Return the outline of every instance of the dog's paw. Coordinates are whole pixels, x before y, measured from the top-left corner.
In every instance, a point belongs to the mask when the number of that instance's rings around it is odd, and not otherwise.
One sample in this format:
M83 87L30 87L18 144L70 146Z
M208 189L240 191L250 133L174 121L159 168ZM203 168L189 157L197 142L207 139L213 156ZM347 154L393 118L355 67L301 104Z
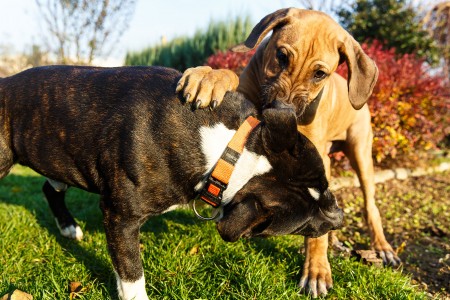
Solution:
M382 250L377 250L377 251L379 255L382 259L385 266L389 266L396 267L401 265L401 260L397 255L392 249L386 249Z
M400 265L401 265L401 260L391 246L387 241L383 241L385 242L375 242L373 245L373 249L377 252L379 256L383 261L383 265L388 266L396 267Z
M83 233L81 229L78 224L73 224L66 226L60 226L60 225L57 219L55 219L56 223L57 226L62 236L72 239L80 241L83 237Z
M311 295L314 299L318 296L323 296L327 295L329 289L331 289L333 285L331 274L331 269L327 257L320 258L310 259L305 262L303 273L299 283L299 286L302 292Z
M192 103L194 109L210 107L214 108L221 103L226 92L236 90L239 83L239 77L233 72L225 69L215 70L208 66L201 66L199 67L187 69L179 81L176 88L176 92L182 94L187 103Z
M332 249L338 252L345 253L345 254L349 254L351 251L351 249L350 248L346 246L336 238L333 238L332 243Z

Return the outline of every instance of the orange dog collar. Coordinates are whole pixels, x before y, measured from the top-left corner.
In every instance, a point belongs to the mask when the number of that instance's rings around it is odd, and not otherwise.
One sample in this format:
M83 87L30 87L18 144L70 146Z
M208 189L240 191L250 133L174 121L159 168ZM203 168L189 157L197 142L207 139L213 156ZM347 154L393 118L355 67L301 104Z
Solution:
M260 121L254 117L249 116L241 125L236 132L228 144L207 180L206 183L199 194L201 200L216 208L220 206L222 199L223 192L227 187L234 168L243 150L249 136L253 129L257 127L260 123Z

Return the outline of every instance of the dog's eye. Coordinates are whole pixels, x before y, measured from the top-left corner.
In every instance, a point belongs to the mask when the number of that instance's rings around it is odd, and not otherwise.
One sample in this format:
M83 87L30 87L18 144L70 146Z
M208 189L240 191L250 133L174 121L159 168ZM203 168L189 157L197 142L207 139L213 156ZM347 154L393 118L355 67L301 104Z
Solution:
M288 56L286 50L287 49L282 48L278 48L277 51L276 55L279 65L282 69L285 69L288 65L289 61L288 60Z
M315 71L314 75L314 79L316 80L320 80L324 79L327 75L324 71L320 70L316 70L318 71Z

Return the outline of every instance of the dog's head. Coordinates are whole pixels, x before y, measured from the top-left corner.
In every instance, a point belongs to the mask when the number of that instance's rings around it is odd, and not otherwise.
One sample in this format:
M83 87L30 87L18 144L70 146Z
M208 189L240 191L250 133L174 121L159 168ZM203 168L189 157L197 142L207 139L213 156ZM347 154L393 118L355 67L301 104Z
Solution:
M241 237L266 236L290 234L298 234L313 237L318 237L342 225L342 211L337 205L336 199L329 190L322 159L313 144L303 135L297 131L296 119L294 110L289 108L272 108L264 110L262 124L253 131L246 146L251 154L249 160L254 160L248 164L258 170L258 164L265 164L264 173L260 170L244 184L233 196L230 202L225 205L223 215L217 224L218 231L225 241L235 241ZM247 175L251 170L247 167ZM248 159L243 155L241 159Z
M366 102L372 91L378 76L378 71L376 65L363 51L353 37L326 14L316 11L289 8L279 10L263 18L255 27L245 42L232 49L237 52L246 52L262 44L255 55L262 60L261 70L263 74L262 82L264 99L267 104L276 99L294 105L296 109L297 116L301 117L305 110L314 100L319 98L330 76L337 68L340 63L346 62L348 66L348 87L349 99L354 109L360 109ZM272 30L272 36L261 44L264 37Z

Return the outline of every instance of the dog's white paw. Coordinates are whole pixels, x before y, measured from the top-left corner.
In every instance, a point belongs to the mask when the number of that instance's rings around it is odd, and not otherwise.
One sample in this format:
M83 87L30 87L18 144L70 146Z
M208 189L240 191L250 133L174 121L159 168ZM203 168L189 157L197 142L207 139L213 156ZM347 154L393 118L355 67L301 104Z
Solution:
M120 300L149 300L145 290L145 279L143 274L141 278L134 282L124 281L118 276L117 272L115 272L117 281L118 295Z
M61 227L57 219L55 219L56 223L57 226L60 231L61 235L67 238L68 238L80 241L83 237L83 233L79 225L70 225L66 227Z

